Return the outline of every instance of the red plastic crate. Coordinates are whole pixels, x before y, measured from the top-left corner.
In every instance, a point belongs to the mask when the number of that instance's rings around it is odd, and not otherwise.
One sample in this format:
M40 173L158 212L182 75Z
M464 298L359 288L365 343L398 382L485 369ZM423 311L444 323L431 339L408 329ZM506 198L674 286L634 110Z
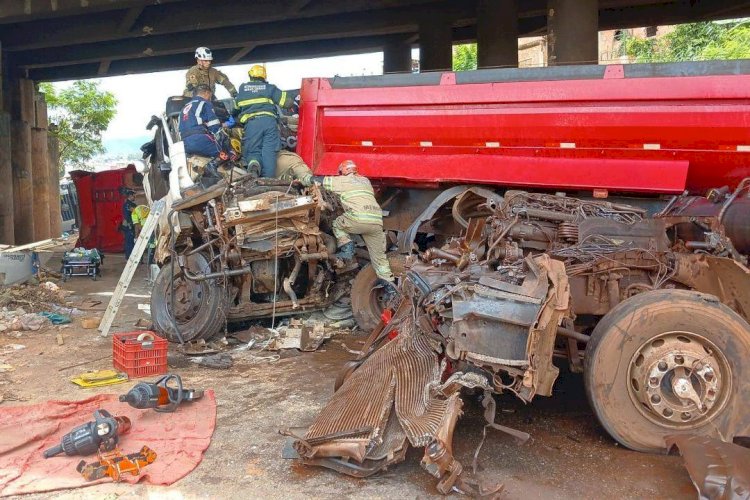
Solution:
M115 368L126 373L131 378L137 378L167 373L168 366L167 361L168 341L149 331L137 331L135 332L121 332L113 334L113 364ZM139 335L142 340L138 341Z

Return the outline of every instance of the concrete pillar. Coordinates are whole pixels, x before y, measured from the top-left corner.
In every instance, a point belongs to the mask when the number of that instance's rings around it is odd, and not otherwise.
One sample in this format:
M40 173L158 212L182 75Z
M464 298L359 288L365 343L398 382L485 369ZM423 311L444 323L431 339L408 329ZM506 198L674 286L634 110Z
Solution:
M47 130L48 126L48 113L46 101L44 94L35 91L35 120L34 122L36 127L41 128Z
M477 58L478 68L507 67L518 67L518 0L479 0L477 12Z
M7 110L5 103L6 72L5 68L7 64L5 55L2 49L2 41L0 41L0 111Z
M548 26L548 65L577 64L598 64L598 0L548 0L547 22Z
M409 73L412 69L411 46L406 43L394 43L384 46L384 54L383 73Z
M60 177L59 170L59 143L57 138L48 134L48 155L49 181L48 185L49 193L50 235L54 238L59 237L62 233L62 222L60 196L60 188L59 181Z
M44 240L50 238L50 191L49 187L50 179L48 161L47 130L42 128L31 128L32 152L32 167L34 218L34 241Z
M31 125L36 124L35 88L33 80L19 79L15 89L14 107L15 105L14 117Z
M0 179L4 180L0 184L0 244L14 244L15 239L14 232L14 225L13 182L9 180L13 178L12 170L11 153L11 125L10 114L6 112L0 112Z
M420 66L420 72L431 71L450 71L452 68L452 21L448 18L437 14L432 16L426 16L419 26Z
M34 215L33 180L31 154L31 127L26 121L14 120L11 125L11 156L13 176L12 182L13 186L14 226L15 244L19 245L34 242Z

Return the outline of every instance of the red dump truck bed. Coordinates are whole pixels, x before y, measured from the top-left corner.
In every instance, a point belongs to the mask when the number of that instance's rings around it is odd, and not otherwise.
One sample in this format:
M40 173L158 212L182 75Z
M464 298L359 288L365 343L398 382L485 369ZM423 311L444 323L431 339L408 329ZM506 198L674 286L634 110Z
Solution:
M677 193L687 189L697 192L725 184L733 186L750 174L750 61L512 69L303 80L298 152L317 174L332 174L342 159L355 159L364 175L391 186L434 187L447 184L468 183L548 189L595 189L639 193Z

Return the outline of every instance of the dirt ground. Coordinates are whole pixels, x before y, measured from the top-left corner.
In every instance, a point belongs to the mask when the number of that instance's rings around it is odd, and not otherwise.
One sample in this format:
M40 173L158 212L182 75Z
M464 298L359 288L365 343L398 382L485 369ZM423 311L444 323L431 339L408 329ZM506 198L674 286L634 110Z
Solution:
M363 337L351 334L332 337L318 352L296 354L273 363L254 361L249 353L234 354L234 365L229 371L195 367L173 370L182 376L187 387L214 388L218 405L217 423L212 442L201 464L187 477L168 488L145 485L108 484L27 497L32 498L238 498L257 497L290 498L415 498L438 497L433 478L419 467L420 450L410 450L406 461L369 479L353 479L325 469L309 468L280 457L285 438L277 433L280 428L305 426L331 396L336 371L350 356L340 343L356 350ZM540 398L526 407L509 395L498 398L498 422L530 433L533 439L524 446L516 446L510 438L490 429L479 458L483 478L505 483L503 498L695 498L695 492L680 457L641 454L619 447L598 425L586 401L580 376L563 372L553 398ZM68 380L83 371L111 368L111 339L100 337L97 330L82 329L77 319L71 327L24 333L19 339L0 333L0 349L11 343L27 346L3 358L16 369L0 375L0 393L5 400L0 407L38 402L50 399L79 400L96 393L123 393L136 382L96 389L80 389ZM480 404L468 397L454 437L456 457L468 468L482 433L483 422ZM113 291L124 263L122 255L107 255L101 280L95 282L80 276L62 285L79 296L102 299L100 315L110 297L93 294ZM149 303L145 266L138 269L112 331L131 331L137 318L149 318L137 305ZM56 334L63 333L65 344L57 345ZM64 369L79 362L81 366Z

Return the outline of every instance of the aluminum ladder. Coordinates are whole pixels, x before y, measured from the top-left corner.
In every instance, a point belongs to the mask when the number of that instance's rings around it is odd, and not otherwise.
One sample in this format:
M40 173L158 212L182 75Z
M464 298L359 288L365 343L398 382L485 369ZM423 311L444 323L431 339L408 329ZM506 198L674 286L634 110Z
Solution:
M136 270L142 256L147 247L148 242L156 227L159 218L165 209L166 201L162 199L153 203L150 212L136 241L132 252L124 268L115 290L106 309L99 327L100 336L107 336Z

